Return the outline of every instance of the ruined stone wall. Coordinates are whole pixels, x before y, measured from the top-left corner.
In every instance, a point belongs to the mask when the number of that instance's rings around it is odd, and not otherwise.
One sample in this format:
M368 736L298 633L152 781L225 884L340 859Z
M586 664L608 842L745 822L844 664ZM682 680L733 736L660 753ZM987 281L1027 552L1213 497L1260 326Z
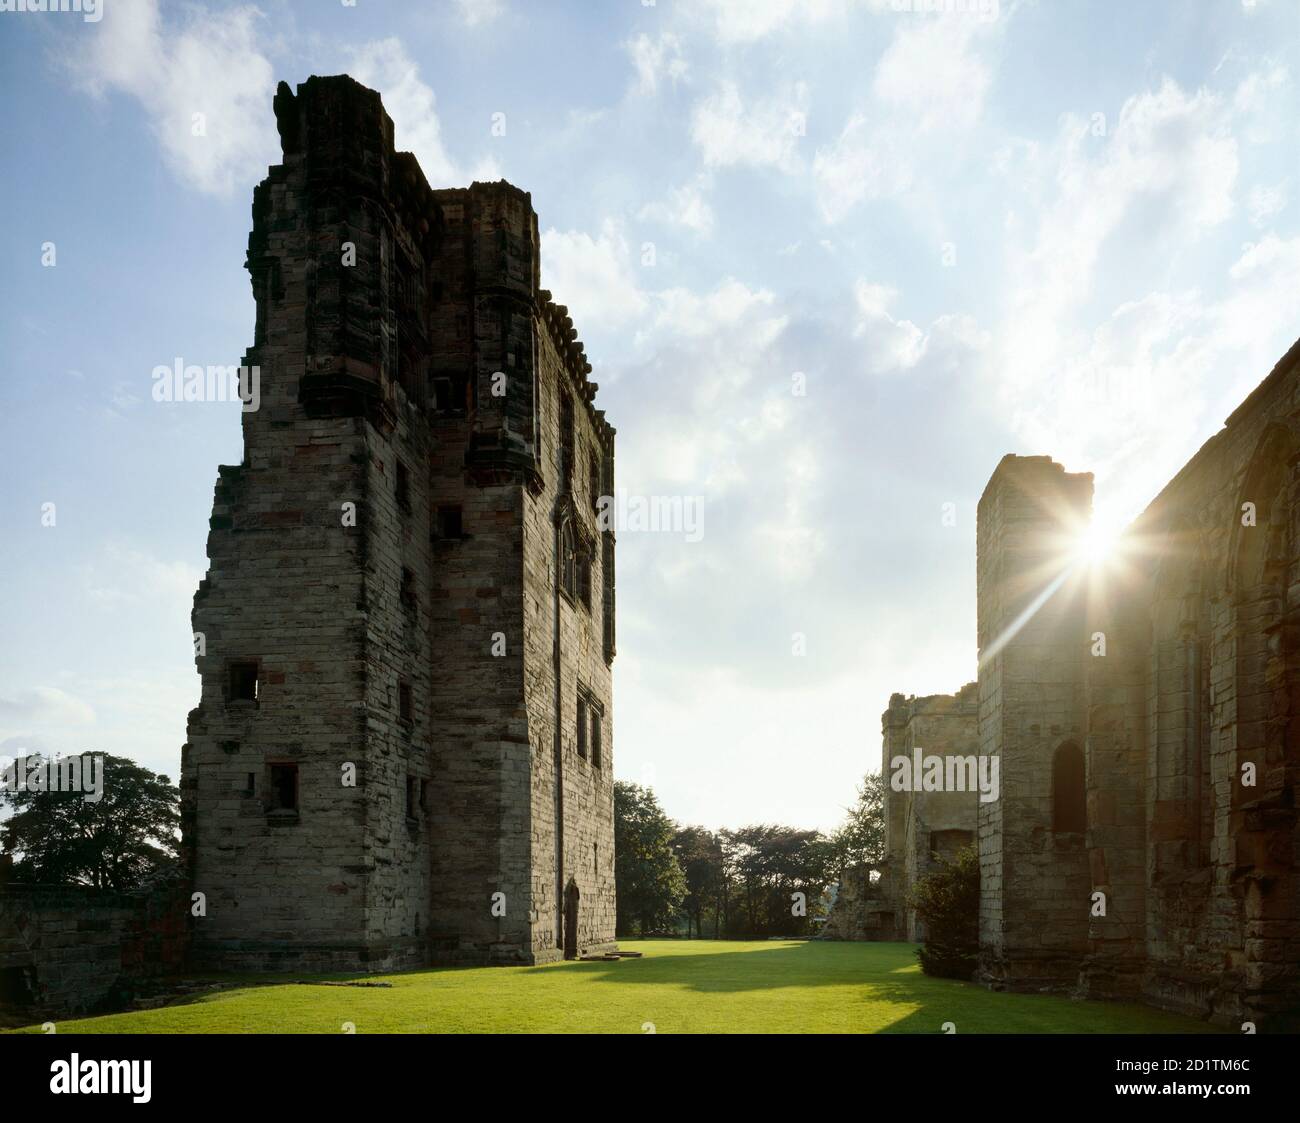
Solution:
M524 543L529 629L526 659L528 712L535 759L532 799L534 950L538 958L553 958L563 946L564 901L577 900L577 941L580 952L612 946L615 938L614 844L613 834L612 651L605 648L603 624L607 598L612 597L612 574L607 574L603 541L613 541L598 519L597 498L613 492L612 435L599 412L590 407L577 356L566 353L573 332L565 309L551 304L544 312L539 339L539 419L544 485L525 499ZM573 530L575 547L587 557L591 573L576 597L563 590L562 526L567 521ZM565 476L560 404L567 395L574 419L573 460ZM583 702L585 756L579 752L579 697ZM560 670L557 693L555 672L557 656ZM598 727L600 759L595 758Z
M195 660L202 681L200 704L191 714L182 770L185 848L195 888L206 895L206 915L196 921L194 953L199 964L273 966L283 960L321 967L365 961L370 949L367 921L367 666L368 626L366 563L371 447L365 416L305 408L300 384L315 376L324 391L362 378L361 359L348 356L347 347L373 360L372 352L349 342L358 319L370 324L370 284L354 283L338 263L344 241L357 242L362 271L374 270L377 220L367 197L348 198L324 185L323 155L309 162L296 138L320 126L294 114L283 160L256 191L248 262L259 309L254 341L244 361L260 370L260 408L243 414L245 461L220 470L208 544L209 569L196 597L192 624L202 643ZM275 763L298 766L298 812L274 811L270 769ZM231 664L245 659L257 664L257 700L232 699ZM363 147L370 128L352 130L361 151L335 155L365 168L375 154ZM346 762L358 768L357 786L343 786L340 770ZM344 503L355 503L355 526L344 526Z
M905 935L898 927L901 922L896 896L892 888L888 862L878 866L858 865L846 870L837 887L835 897L819 937L830 940L891 941L903 939Z
M437 957L490 962L531 962L530 752L524 688L523 499L533 456L534 304L538 243L535 218L526 194L505 184L436 192L444 230L430 279L433 294L430 377L443 383L431 410L433 440L428 468L435 576L430 605L432 656L429 672L435 699L431 736L433 759L433 908ZM509 403L518 403L528 424L510 429Z
M924 939L924 926L907 900L917 880L935 868L940 858L947 860L963 845L974 844L977 826L979 791L895 791L892 782L894 757L913 758L914 749L922 749L924 760L932 756L978 756L978 714L975 683L970 683L957 694L918 697L891 696L890 707L882 716L882 773L885 783L885 805L887 870L878 889L892 900L901 937L914 941Z
M84 1013L121 1006L148 980L182 969L188 942L187 892L176 886L122 893L77 886L40 886L11 883L0 887L0 1014L19 1021Z
M1300 779L1300 638L1295 622L1300 600L1300 482L1295 471L1300 444L1296 413L1300 384L1299 346L1291 351L1129 529L1124 552L1149 623L1148 645L1132 648L1146 670L1144 724L1129 723L1141 737L1147 835L1143 890L1145 972L1141 986L1147 998L1171 1009L1207 1013L1222 1024L1296 1025L1300 1015L1300 896L1296 882L1300 837L1296 808ZM1113 864L1115 851L1093 834L1096 861ZM1242 770L1253 766L1256 784L1245 783Z
M1108 566L1071 565L1061 544L1077 536L1090 499L1090 477L1069 475L1045 458L1004 458L981 500L979 529L980 729L985 750L1002 753L1003 799L980 808L982 977L992 985L1060 987L1099 997L1133 997L1228 1024L1292 1029L1300 1016L1300 832L1296 809L1300 781L1300 541L1300 427L1296 422L1300 375L1298 344L1127 531ZM1082 831L1060 829L1058 745L1082 744L1087 778ZM1050 597L1036 597L1065 573Z
M980 729L981 752L1000 757L1000 799L979 805L981 864L981 977L991 984L1024 987L1059 985L1075 979L1087 947L1089 884L1084 832L1054 820L1054 774L1067 754L1083 755L1086 716L1084 711L1085 601L1083 584L1074 567L1074 544L1090 517L1092 476L1068 474L1048 458L1007 456L998 466L980 501L977 518Z
M285 156L256 191L248 260L258 310L255 342L245 361L261 368L261 408L244 414L245 463L221 470L209 542L210 569L194 604L203 698L191 717L182 770L184 855L209 909L195 922L198 961L249 967L395 967L436 960L532 962L560 954L563 889L573 882L583 944L613 940L612 713L612 536L595 529L588 452L612 482L613 431L590 403L596 389L568 315L538 289L538 225L528 194L504 183L432 191L410 154L396 152L379 95L342 76L281 87L274 103ZM592 559L593 603L561 608L561 727L572 734L578 683L600 713L601 768L565 770L563 818L556 815L553 630L557 515L572 512ZM576 470L559 478L556 406L561 382L575 403ZM232 663L256 664L256 699L232 697ZM287 763L298 767L294 806L287 810L271 780Z

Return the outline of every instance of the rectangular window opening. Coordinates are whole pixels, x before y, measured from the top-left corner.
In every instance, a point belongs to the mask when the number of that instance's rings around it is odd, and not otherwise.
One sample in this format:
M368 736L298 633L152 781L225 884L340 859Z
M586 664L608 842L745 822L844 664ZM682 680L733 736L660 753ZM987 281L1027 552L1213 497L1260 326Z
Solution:
M246 701L257 702L259 694L259 664L255 661L238 661L230 663L229 670L228 696L230 701Z
M270 811L297 811L299 807L298 765L289 763L269 764L270 796Z
M437 508L435 529L437 538L443 540L460 540L463 536L463 514L461 505L444 505Z

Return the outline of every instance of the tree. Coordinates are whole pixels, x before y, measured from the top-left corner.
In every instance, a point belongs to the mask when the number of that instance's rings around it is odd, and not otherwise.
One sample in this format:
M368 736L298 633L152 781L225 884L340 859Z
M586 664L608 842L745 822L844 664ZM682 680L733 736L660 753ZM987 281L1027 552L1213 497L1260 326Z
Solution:
M652 790L647 787L620 781L615 783L614 799L615 821L615 865L617 889L617 930L619 934L630 934L634 920L643 936L675 922L678 908L688 892L686 879L673 848L675 825L660 806Z
M845 869L860 864L873 864L881 862L885 855L884 780L881 773L868 773L858 788L856 802L848 809L845 821L830 837L828 861L834 878L842 880Z
M755 824L721 834L731 883L738 887L737 911L729 916L738 923L729 925L729 934L798 936L807 935L827 882L826 839L818 832L771 824ZM795 893L803 895L797 907Z
M0 825L0 844L13 861L11 876L15 881L83 885L120 890L138 887L175 870L178 862L179 792L165 775L156 774L126 758L103 754L103 791L99 801L87 801L80 792L13 790L0 791L0 803L8 804L15 812Z
M909 899L925 926L925 939L917 953L924 973L944 978L971 979L978 962L979 861L976 847L967 847L960 850L951 863L943 862L933 871L917 880Z
M689 939L693 920L696 937L702 936L705 912L714 911L714 933L716 939L719 924L718 897L725 883L724 862L721 839L712 832L702 827L688 826L679 829L673 839L673 847L684 872L687 892L682 906L687 918L687 934Z

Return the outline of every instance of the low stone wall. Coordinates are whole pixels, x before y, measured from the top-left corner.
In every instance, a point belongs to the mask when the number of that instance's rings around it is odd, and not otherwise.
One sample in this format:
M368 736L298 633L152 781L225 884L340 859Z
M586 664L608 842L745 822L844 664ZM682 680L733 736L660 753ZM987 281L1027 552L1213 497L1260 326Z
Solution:
M10 883L0 886L0 1007L37 1017L83 1013L125 1006L143 982L183 970L189 935L188 898L183 888L170 885L147 891L119 893L76 886L41 886Z
M882 872L877 880L871 881L871 874L875 868L863 865L846 870L837 888L836 896L820 935L822 939L866 941L894 941L906 938L899 926L903 919L890 888L888 872Z

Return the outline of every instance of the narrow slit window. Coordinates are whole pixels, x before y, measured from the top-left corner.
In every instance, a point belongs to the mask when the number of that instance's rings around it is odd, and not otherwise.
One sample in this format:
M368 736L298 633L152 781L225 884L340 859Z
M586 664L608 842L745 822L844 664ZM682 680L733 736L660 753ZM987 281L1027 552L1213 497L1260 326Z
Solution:
M577 740L577 752L579 757L586 759L588 754L587 699L580 694L577 700L577 720L576 724Z
M418 818L420 807L420 780L413 776L408 776L406 784L406 816L409 820Z
M577 551L576 566L576 578L578 595L584 606L590 611L592 600L592 560L590 551L585 547Z
M399 460L396 462L395 485L396 503L404 510L410 511L410 480L409 471L403 462Z
M574 468L574 412L572 398L568 393L562 393L560 401L560 444L559 448L561 489L565 491L571 491Z
M566 520L561 530L560 548L561 552L560 564L561 568L561 588L571 599L577 595L577 558L574 531L571 523Z
M408 723L413 720L413 705L411 684L404 680L399 683L398 692L398 711L400 720Z

